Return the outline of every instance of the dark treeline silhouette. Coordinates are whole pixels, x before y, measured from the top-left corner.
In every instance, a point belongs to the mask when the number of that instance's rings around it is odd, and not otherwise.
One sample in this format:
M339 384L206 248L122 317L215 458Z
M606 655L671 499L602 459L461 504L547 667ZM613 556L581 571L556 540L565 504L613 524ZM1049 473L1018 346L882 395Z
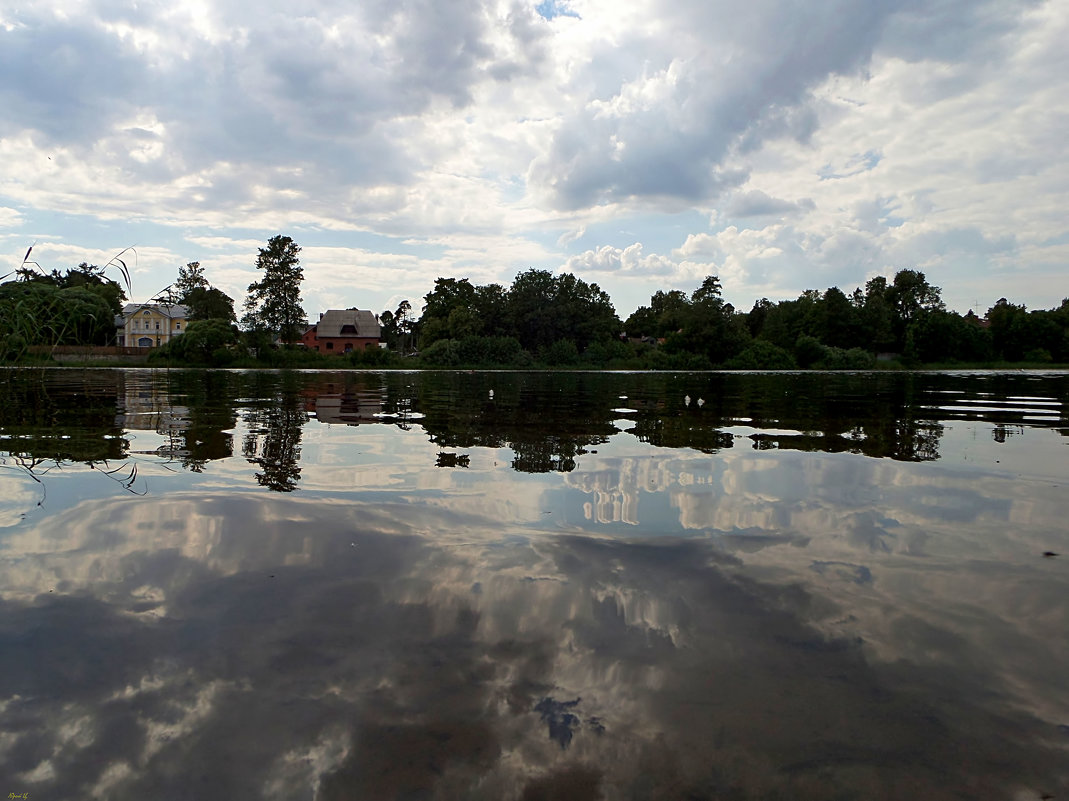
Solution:
M620 323L608 294L574 276L533 269L518 275L509 289L497 284L473 285L468 279L438 278L425 299L422 318L412 321L410 305L381 315L384 336L391 349L408 350L407 343L418 342L422 363L431 366L527 365L568 366L576 365L689 369L720 367L747 369L790 369L794 368L857 369L873 367L879 354L906 364L1002 361L1044 363L1069 361L1069 299L1053 310L1030 311L1001 297L983 317L946 310L939 287L931 285L922 271L901 269L892 280L877 276L848 295L837 287L803 292L797 299L773 302L764 297L743 313L725 300L718 276L709 276L689 295L679 290L657 291L646 304Z

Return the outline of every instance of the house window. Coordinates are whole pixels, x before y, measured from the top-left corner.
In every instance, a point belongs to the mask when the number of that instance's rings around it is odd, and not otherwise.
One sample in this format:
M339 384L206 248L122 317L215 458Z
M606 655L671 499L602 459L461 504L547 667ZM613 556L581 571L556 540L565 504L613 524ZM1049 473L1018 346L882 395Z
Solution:
M334 343L332 341L328 341L326 344L326 349L329 350L333 350Z
M346 343L344 349L346 353L352 352L354 346L350 343Z
M160 323L158 322L156 322L155 326L156 330L160 330Z
M153 343L152 339L148 337L143 337L138 340L138 345L141 347L152 347Z
M176 322L175 325L175 329L176 331L180 331L181 329L181 324L180 322Z

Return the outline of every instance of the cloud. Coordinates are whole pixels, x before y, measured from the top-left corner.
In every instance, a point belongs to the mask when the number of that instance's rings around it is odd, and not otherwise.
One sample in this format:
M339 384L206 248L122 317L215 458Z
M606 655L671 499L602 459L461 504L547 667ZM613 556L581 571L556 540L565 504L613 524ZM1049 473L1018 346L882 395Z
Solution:
M623 249L607 246L588 251L569 258L565 266L566 270L573 273L602 272L647 275L670 275L676 271L678 265L669 258L656 254L643 255L643 246L638 242Z
M1049 306L1062 294L1057 276L1066 259L1064 198L1069 191L1063 143L1069 15L1053 0L967 0L799 4L781 0L649 2L499 0L349 4L317 0L296 13L278 0L261 3L254 16L233 0L213 4L45 0L0 14L0 227L18 243L53 237L93 251L130 243L152 244L190 259L212 238L262 241L283 230L307 245L375 250L390 262L398 240L422 243L404 284L372 293L423 295L441 270L502 281L529 266L551 269L569 261L621 279L604 287L622 307L661 287L669 265L622 269L611 255L633 246L674 261L678 281L699 270L670 254L691 236L716 236L725 229L787 225L766 236L784 253L778 259L734 256L738 292L789 295L815 281L857 284L871 271L893 271L907 251L899 242L926 230L932 247L967 230L982 231L969 276L962 251L908 254L956 297L971 295L978 279L998 297L1020 287L1023 303ZM338 292L365 292L362 274L337 275ZM174 266L160 262L153 283L166 283ZM1017 281L1021 271L1035 270L1036 282ZM572 244L581 237L586 253L575 257ZM454 241L456 261L440 245Z
M792 135L803 140L812 131L811 117L792 115L790 110L808 100L809 92L833 74L854 73L867 63L891 7L889 3L812 5L784 14L775 2L757 2L742 9L722 3L694 3L649 5L649 15L658 25L629 30L623 39L592 41L591 69L597 71L603 64L616 71L615 53L622 49L635 52L635 66L602 93L588 95L585 104L563 118L546 153L531 167L531 181L545 189L554 203L563 208L626 200L635 196L663 196L695 201L713 198L726 188L740 184L746 172L730 162L734 147L763 123L775 119L763 135ZM753 149L761 142L750 140L746 145Z
M0 206L0 228L16 228L22 223L24 218L18 210L8 207Z
M772 197L760 190L752 190L734 195L724 210L728 216L738 218L763 217L779 217L794 216L814 209L815 205L811 199L805 198L795 202Z

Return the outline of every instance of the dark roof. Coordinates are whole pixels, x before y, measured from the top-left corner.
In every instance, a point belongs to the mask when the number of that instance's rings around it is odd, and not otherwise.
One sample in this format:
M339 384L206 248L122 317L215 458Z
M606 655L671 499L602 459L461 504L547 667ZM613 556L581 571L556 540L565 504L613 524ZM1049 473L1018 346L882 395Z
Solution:
M348 336L361 337L379 338L381 333L379 324L375 316L371 311L363 310L329 310L322 314L316 326L316 338L335 338Z

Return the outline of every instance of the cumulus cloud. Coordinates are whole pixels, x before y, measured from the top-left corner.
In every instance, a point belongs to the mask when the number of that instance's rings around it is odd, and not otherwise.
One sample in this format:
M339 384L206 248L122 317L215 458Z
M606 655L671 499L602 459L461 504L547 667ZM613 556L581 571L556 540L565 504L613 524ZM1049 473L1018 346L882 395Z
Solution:
M677 268L676 263L664 256L657 254L644 255L642 243L635 243L623 249L607 246L588 251L570 258L566 265L566 270L579 273L594 272L625 273L647 275L671 275Z
M649 2L499 0L348 4L319 0L300 9L269 0L253 15L232 0L213 4L45 0L0 13L0 227L19 243L58 237L87 250L157 242L189 261L214 238L263 241L282 230L319 247L379 248L382 262L418 242L409 285L390 289L422 296L440 270L504 281L521 268L567 265L628 279L605 287L624 306L629 286L649 296L636 277L682 281L701 268L734 269L739 293L789 295L814 281L859 284L869 272L926 264L941 284L971 295L978 270L999 295L1010 293L1021 270L1035 270L1028 305L1051 304L1066 257L1064 198L1069 189L1063 145L1069 16L1054 0L967 0L802 4L782 0ZM671 254L732 228L761 230L771 247L739 242L705 262ZM626 235L601 224L623 216L629 219ZM337 276L339 286L365 280L355 272ZM175 265L159 263L159 285ZM625 266L624 250L643 247Z

